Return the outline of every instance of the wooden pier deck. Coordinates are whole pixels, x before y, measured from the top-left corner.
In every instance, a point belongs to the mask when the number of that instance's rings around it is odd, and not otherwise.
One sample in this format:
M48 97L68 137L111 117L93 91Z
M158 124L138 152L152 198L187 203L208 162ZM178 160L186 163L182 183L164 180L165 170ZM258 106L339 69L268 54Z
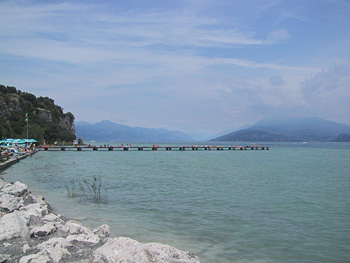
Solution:
M75 146L77 147L69 146L44 146L37 148L41 151L156 151L160 150L167 151L209 151L238 150L269 150L269 146Z

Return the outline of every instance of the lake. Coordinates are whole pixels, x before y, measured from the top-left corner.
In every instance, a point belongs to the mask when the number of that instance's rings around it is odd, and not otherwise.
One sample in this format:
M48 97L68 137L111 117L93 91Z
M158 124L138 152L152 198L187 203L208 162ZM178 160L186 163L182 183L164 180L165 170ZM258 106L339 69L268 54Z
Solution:
M112 236L127 236L142 242L154 242L165 243L195 253L204 263L211 262L349 262L350 254L350 143L296 143L270 144L270 151L126 151L68 151L62 152L41 151L4 171L2 175L6 181L20 181L26 183L33 193L43 195L56 212L78 220L91 228L106 223L112 227ZM101 179L103 202L92 202L80 197L72 198L68 196L67 188L72 190L72 178L78 192L85 179L89 184L94 176Z

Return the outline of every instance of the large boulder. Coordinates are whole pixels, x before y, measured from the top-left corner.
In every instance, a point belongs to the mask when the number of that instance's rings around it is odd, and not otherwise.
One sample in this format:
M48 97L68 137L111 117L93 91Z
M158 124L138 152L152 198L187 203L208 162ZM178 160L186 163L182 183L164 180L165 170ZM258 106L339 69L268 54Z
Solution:
M20 182L16 182L14 183L8 183L2 186L0 190L1 190L2 193L7 194L18 196L21 196L28 192L27 186L24 184Z
M51 222L48 222L42 226L34 228L30 231L30 237L34 237L45 236L49 235L53 233L57 230L57 228L55 224Z
M119 237L111 239L104 245L96 250L93 255L92 262L94 263L105 262L116 263L120 262L139 263L150 263L148 262L159 263L169 262L176 263L200 263L199 259L193 254L188 252L181 251L173 247L166 245L153 243L143 244L135 240L129 238L123 237Z
M93 235L79 234L77 235L69 235L66 239L68 242L75 243L95 244L99 243L100 241L100 239L97 235Z
M11 212L15 210L17 210L24 205L24 202L22 197L18 197L14 195L8 194L2 194L0 197L0 209L7 212Z
M28 233L28 226L27 228L28 221L24 215L20 212L18 211L14 211L14 212L7 214L0 218L0 241L4 240L8 240L19 237L23 237L27 235Z
M65 262L61 260L63 259L63 258L70 255L70 252L66 249L72 246L70 243L63 238L52 238L47 241L40 244L36 247L39 249L39 252L35 254L32 254L24 256L20 259L20 263L31 263L36 262L40 263L53 262L57 263L60 262Z
M48 209L47 205L43 205L38 203L33 203L35 204L30 204L26 206L21 207L19 210L28 220L36 221L41 219L43 216L48 214Z
M104 237L108 237L110 235L111 231L110 227L106 224L104 224L98 227L93 230L94 234L95 234L102 238Z

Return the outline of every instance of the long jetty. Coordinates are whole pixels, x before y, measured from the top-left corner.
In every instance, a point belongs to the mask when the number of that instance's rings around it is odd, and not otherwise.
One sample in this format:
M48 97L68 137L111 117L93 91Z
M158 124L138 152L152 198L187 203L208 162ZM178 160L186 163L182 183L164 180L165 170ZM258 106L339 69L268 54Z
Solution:
M215 150L213 151L234 150L269 150L268 146L226 146L209 146L204 146L43 146L39 147L39 151L156 151L160 150L167 151L208 151Z

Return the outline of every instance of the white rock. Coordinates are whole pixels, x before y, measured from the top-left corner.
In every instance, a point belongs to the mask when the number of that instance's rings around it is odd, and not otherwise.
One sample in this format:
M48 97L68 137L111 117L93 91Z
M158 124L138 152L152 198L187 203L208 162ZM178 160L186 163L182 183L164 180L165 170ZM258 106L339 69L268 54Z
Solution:
M23 215L22 213L18 211L14 211L13 213L7 214L0 218L0 241L2 240L6 240L27 235L28 231L27 225L28 221Z
M19 196L23 195L24 193L28 192L27 186L24 184L20 182L16 182L14 183L8 183L4 185L1 189L2 192L8 194Z
M132 239L123 237L118 238L110 239L106 244L96 250L93 255L92 260L93 263L106 262L112 263L123 262L139 262L137 263L149 262L149 260L146 253L140 249L140 243Z
M52 213L51 213L47 215L42 218L43 221L50 222L58 222L63 223L64 221L58 216Z
M52 238L47 241L40 244L37 247L41 252L46 254L51 258L53 262L59 262L64 256L69 255L70 255L69 251L66 248L73 246L68 241L63 238L58 237L60 238Z
M193 253L182 251L174 247L167 245L156 243L147 243L141 245L143 249L147 252L148 256L154 260L150 262L176 262L181 263L179 262L188 263L196 263L200 262L198 258Z
M104 262L116 263L121 262L147 263L151 262L156 263L166 262L179 263L200 263L199 259L191 253L181 251L168 245L156 244L157 243L142 244L132 239L124 237L120 237L118 238L110 239L106 244L96 250L93 255L92 261L93 263Z
M111 231L110 227L106 224L104 224L94 229L93 232L98 235L98 236L102 238L104 237L108 237L110 235Z
M86 243L96 244L100 242L100 238L96 235L89 235L83 234L80 234L76 235L70 235L65 239L69 242L73 242L73 241L77 242Z
M40 252L40 253L28 255L29 256L23 256L20 260L19 262L22 263L47 263L51 262L51 260L49 256L44 253Z
M6 248L10 246L12 246L12 244L10 243L5 242L4 244L3 242L3 246Z
M1 190L3 186L7 184L7 182L3 180L4 179L0 177L0 190Z
M41 218L48 213L48 208L46 204L44 205L38 203L34 203L26 206L24 206L19 209L27 219L30 219L30 217L34 217Z
M23 253L26 253L30 248L31 247L27 244L24 244L24 246L22 248Z
M38 203L44 206L48 204L47 203L42 196L38 195L28 194L27 198L29 199L30 198L36 203Z
M30 232L30 237L33 237L46 236L50 234L51 234L57 230L57 228L55 224L51 222L49 222L40 227L33 228Z
M85 234L90 235L94 234L92 230L80 224L73 221L67 221L65 225L66 229L66 231L64 232L71 234Z
M24 205L24 202L22 197L17 197L14 195L6 194L4 194L0 196L0 208L4 209L6 211L11 212L18 209Z

